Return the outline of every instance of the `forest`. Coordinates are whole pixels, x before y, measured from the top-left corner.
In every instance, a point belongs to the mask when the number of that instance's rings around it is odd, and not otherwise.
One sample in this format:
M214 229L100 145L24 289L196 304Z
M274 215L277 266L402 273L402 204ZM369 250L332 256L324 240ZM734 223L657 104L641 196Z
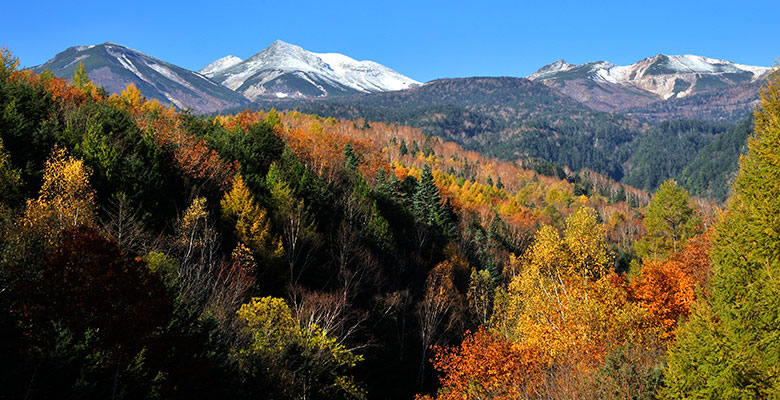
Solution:
M666 179L674 179L693 195L725 203L738 168L738 158L747 151L747 138L752 132L752 118L747 118L749 111L735 112L729 117L696 112L692 98L677 99L661 102L689 111L680 115L673 113L664 118L662 113L653 117L638 108L623 113L596 111L540 83L518 78L477 78L439 79L412 90L317 99L265 99L257 101L251 106L260 110L275 107L328 117L386 122L419 128L427 135L440 137L482 154L525 165L532 163L549 163L576 171L587 169L596 171L624 184L654 192ZM692 97L707 99L702 104L718 105L718 101L703 94ZM757 98L760 82L755 82L747 92ZM739 98L736 94L729 96L717 90L723 98Z
M81 65L70 80L20 69L12 52L2 49L0 61L0 398L468 399L525 399L780 398L780 144L780 72L775 71L761 93L761 106L739 132L750 135L730 199L724 206L694 197L674 180L658 182L654 194L625 185L602 173L586 169L573 171L539 161L514 162L491 158L413 127L362 119L336 119L290 111L244 111L229 115L202 116L144 99L133 85L114 96L92 83ZM682 122L663 128L677 133L698 129L715 133L732 129L719 125L689 127ZM717 141L722 135L689 145L724 150L739 140ZM687 177L680 163L673 169Z

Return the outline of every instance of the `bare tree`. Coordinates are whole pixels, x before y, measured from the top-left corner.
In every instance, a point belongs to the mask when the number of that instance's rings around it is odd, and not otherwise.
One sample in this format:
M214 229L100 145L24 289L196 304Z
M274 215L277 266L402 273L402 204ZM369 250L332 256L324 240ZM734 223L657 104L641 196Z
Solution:
M185 212L178 225L177 230L176 252L179 263L179 273L178 282L180 298L202 310L205 306L213 290L215 278L220 267L219 246L218 234L211 219L205 207L206 200L202 198L196 198Z
M236 311L248 298L251 290L255 283L255 276L256 264L250 250L240 242L233 252L231 261L222 265L212 282L212 286L206 310L215 318L224 332L229 334L228 336L235 337L237 333L236 318Z
M300 287L291 287L290 295L293 314L301 327L311 331L316 327L323 330L328 336L336 338L337 343L344 346L350 351L358 350L367 347L368 343L358 343L355 338L361 330L367 319L367 313L361 310L354 309L340 293L324 293L308 291Z
M463 301L453 282L452 273L452 266L447 260L436 266L428 275L426 282L426 288L423 300L418 304L417 315L419 325L422 348L422 358L420 364L418 376L418 383L422 385L429 348L433 345L440 344L445 335L459 327L463 313Z
M105 217L100 219L103 230L114 238L122 251L129 252L139 250L147 239L143 225L139 219L139 215L142 209L140 205L134 209L124 193L119 193L110 199L105 209L106 213Z

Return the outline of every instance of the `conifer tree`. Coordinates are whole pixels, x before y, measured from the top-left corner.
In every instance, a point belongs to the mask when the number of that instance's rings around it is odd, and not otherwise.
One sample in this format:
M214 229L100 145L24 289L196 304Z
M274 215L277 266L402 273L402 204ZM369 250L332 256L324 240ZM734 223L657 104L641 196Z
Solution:
M437 226L441 225L441 213L442 209L440 193L435 185L433 174L429 165L425 165L415 193L413 197L413 209L420 220L430 226Z
M354 171L359 167L360 161L359 157L354 151L353 147L351 143L347 143L345 147L344 153L346 161L346 168L349 170Z
M780 70L775 70L761 94L761 107L755 113L755 136L749 139L749 154L740 161L740 172L735 183L735 193L717 226L711 254L714 273L709 297L700 301L691 318L680 330L677 342L670 352L669 364L665 372L666 387L662 395L667 398L713 398L736 399L780 398L780 228L780 128Z
M660 259L683 248L688 239L701 232L700 226L701 220L691 202L690 196L686 190L678 186L676 182L670 179L666 181L658 188L652 200L648 205L644 221L647 232L646 238L637 243L637 254L643 258Z

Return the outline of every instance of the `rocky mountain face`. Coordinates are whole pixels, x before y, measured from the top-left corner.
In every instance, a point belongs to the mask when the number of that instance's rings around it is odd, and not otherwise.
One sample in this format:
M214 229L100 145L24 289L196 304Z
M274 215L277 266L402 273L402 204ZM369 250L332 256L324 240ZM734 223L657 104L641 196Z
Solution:
M527 78L541 82L596 110L621 112L629 110L639 115L646 115L651 120L658 120L660 114L670 117L716 118L734 120L743 117L757 102L756 83L763 82L771 68L744 65L727 61L692 55L673 56L657 55L626 66L620 66L604 61L575 65L560 60L543 67ZM703 103L699 100L680 101L698 97L707 99L707 103L691 108L686 106ZM659 110L668 110L664 114Z
M336 53L312 53L300 47L277 40L270 46L259 53L241 62L233 63L236 59L220 59L203 69L201 73L252 100L264 97L284 98L288 97L301 98L322 97L366 93L373 93L406 89L421 84L410 78L372 61L357 61L347 56Z
M125 89L127 85L134 84L145 97L157 99L166 104L173 104L182 109L191 109L196 112L203 113L216 112L223 109L240 107L249 103L242 95L214 82L203 75L177 66L120 45L108 42L99 45L71 47L60 53L44 64L33 68L37 72L47 69L57 77L72 78L75 69L79 63L83 63L91 80L97 84L102 86L110 93L118 93Z

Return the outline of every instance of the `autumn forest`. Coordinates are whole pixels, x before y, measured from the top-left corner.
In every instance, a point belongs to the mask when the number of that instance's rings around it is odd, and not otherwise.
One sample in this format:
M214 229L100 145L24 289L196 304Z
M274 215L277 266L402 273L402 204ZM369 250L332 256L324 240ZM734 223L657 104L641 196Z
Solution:
M780 398L780 71L771 74L753 118L754 129L727 202L694 197L670 178L650 194L588 169L542 173L542 166L491 158L415 128L362 118L349 120L272 109L204 117L144 98L134 85L115 95L92 83L82 65L70 80L19 68L15 56L5 48L0 55L0 399L90 398L373 399L654 399L703 398L748 399Z

